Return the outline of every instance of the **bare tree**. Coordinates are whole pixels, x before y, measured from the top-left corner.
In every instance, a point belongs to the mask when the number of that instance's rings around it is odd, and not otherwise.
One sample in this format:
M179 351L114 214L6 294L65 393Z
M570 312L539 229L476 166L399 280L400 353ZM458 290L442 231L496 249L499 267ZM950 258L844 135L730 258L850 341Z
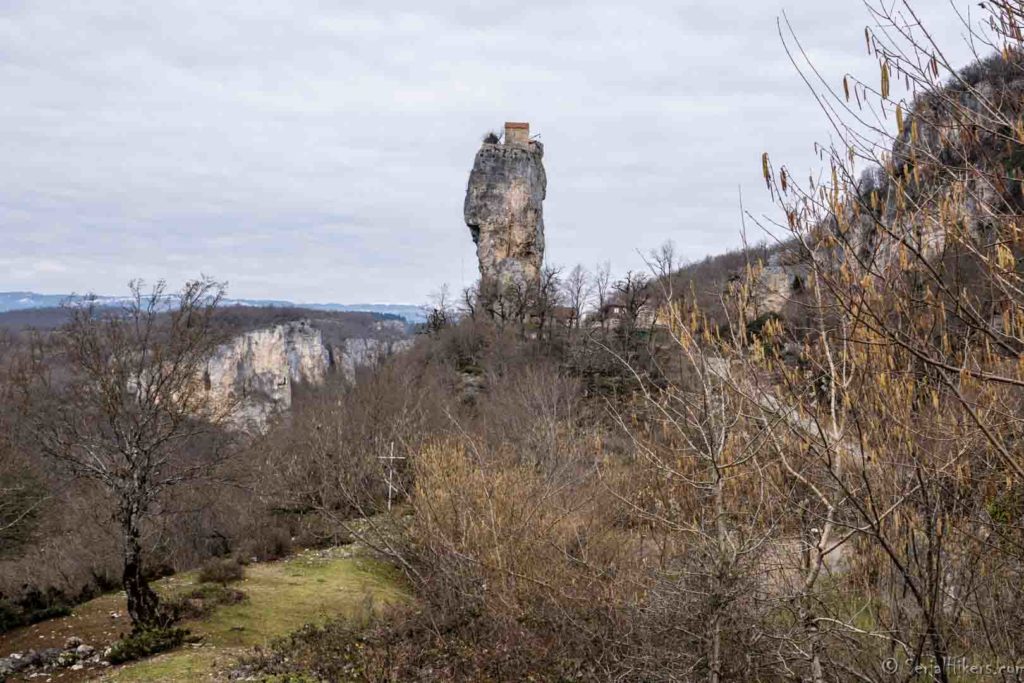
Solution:
M620 328L626 335L634 332L644 323L643 314L648 308L653 294L648 277L643 272L628 271L625 276L614 284L615 304L618 308L620 313Z
M543 338L545 328L553 324L555 309L560 305L562 289L561 280L561 268L552 266L545 266L541 272L539 281L535 286L536 292L532 305L532 313L536 320L538 331L538 338Z
M16 364L18 341L12 334L0 330L0 555L24 542L31 531L30 523L41 505L48 497L47 493L28 471L24 458L19 456L25 450L17 437L14 392L15 388L10 377L11 370Z
M675 297L674 282L675 276L679 269L680 265L674 242L667 240L656 250L651 250L645 260L654 277L658 282L663 295L666 301L670 301Z
M593 277L593 287L594 295L597 300L597 315L602 328L606 327L607 309L611 294L611 264L606 260L604 263L598 265L595 269Z
M566 304L571 310L572 317L570 324L572 329L578 329L585 311L589 303L593 290L590 273L581 265L577 264L566 277L562 285L563 294Z
M427 319L426 323L428 331L435 332L439 331L452 324L455 320L455 311L452 303L448 284L444 284L438 291L431 296L431 302L425 307L427 312Z
M462 313L471 320L477 320L478 315L481 311L481 305L480 294L478 286L474 285L463 289L461 295L461 299L459 307Z
M129 302L121 309L104 309L92 303L73 309L69 323L56 334L50 356L39 359L24 385L30 403L29 428L45 455L68 467L73 474L98 482L112 499L123 546L123 586L127 596L128 610L136 630L162 624L166 618L147 579L142 542L143 526L174 488L209 474L228 452L229 439L219 426L231 414L233 406L213 403L203 380L207 361L220 341L212 326L215 311L223 295L223 285L206 278L186 284L178 295L167 296L163 282L146 292L141 282L132 282Z

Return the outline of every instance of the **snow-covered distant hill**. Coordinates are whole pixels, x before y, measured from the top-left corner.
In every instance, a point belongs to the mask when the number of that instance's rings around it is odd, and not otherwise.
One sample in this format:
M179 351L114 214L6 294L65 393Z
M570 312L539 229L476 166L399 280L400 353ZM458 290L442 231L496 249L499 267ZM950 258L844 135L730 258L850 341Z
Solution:
M384 313L400 316L410 323L416 323L425 321L425 314L421 307L412 305L392 304L308 304L277 300L224 299L223 306L298 307L317 310ZM73 305L86 300L84 296L61 294L42 294L31 292L0 292L0 312L57 307L67 303ZM125 297L95 296L95 300L102 306L117 306L126 302Z

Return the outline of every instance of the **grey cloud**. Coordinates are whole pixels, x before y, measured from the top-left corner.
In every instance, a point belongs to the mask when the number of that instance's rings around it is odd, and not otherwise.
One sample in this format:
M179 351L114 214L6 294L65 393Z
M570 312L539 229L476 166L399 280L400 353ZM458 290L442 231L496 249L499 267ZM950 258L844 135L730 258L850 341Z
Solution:
M460 213L466 178L481 134L506 119L530 120L547 145L549 260L564 264L610 260L619 271L642 266L636 252L672 238L691 259L739 244L738 185L751 212L771 212L757 161L764 150L798 170L817 167L812 145L830 132L786 59L774 30L779 8L756 0L728 3L709 0L621 2L324 2L7 2L0 4L0 151L7 163L0 165L0 289L120 292L131 276L180 280L203 271L231 281L232 295L307 300L419 302L444 282L467 286L475 276L472 247ZM835 83L846 69L871 71L874 62L863 54L861 28L868 18L856 0L795 0L787 9L808 49ZM960 33L951 11L935 11L937 32L947 41Z

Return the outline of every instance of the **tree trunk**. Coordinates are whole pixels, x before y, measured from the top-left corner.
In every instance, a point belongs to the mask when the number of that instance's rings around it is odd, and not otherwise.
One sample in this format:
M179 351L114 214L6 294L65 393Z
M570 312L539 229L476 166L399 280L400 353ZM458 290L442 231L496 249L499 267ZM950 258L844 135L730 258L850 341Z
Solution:
M824 671L821 659L822 644L820 640L820 631L813 613L810 609L805 609L803 614L801 615L805 625L805 629L809 636L811 653L810 662L811 679L813 683L825 683Z
M721 683L721 632L720 615L716 614L713 619L712 632L712 643L710 661L710 683Z
M726 512L724 502L724 492L721 471L716 468L713 473L716 479L713 490L715 517L717 566L716 571L718 585L715 590L722 587L733 560L727 548ZM710 683L721 683L722 677L722 655L721 648L722 634L721 622L722 598L715 600L715 612L712 629L712 644L710 660Z
M159 617L159 601L144 574L139 530L136 515L129 512L122 516L122 525L124 548L123 587L127 597L127 609L136 631L158 625Z

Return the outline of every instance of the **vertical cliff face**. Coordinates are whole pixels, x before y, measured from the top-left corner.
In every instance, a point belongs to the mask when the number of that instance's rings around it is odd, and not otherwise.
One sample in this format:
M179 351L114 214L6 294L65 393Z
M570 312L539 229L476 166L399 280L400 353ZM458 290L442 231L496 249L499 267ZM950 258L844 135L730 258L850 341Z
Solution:
M413 343L410 338L354 338L345 340L340 346L333 349L332 357L336 365L335 369L350 383L355 383L358 369L362 367L375 367L391 356L411 348Z
M546 195L546 177L542 161L543 147L539 142L529 140L528 124L507 123L504 142L484 142L476 156L469 180L464 208L465 221L476 245L481 277L481 291L502 291L510 287L525 288L538 281L543 260L544 244L543 201Z
M337 372L349 382L355 382L359 368L375 366L391 356L412 347L412 340L405 337L404 325L399 324L397 329L389 322L377 323L374 330L368 330L365 337L352 337L328 343L321 329L308 321L302 320L242 333L218 348L208 362L202 379L214 405L221 409L230 408L230 426L244 431L263 432L271 417L292 407L293 388L296 383L322 385L330 372Z
M204 380L214 402L221 405L233 404L234 423L237 427L258 431L264 428L270 416L291 406L293 382L303 382L317 384L323 382L330 367L330 359L320 331L302 320L253 331L240 335L218 349L208 362Z

